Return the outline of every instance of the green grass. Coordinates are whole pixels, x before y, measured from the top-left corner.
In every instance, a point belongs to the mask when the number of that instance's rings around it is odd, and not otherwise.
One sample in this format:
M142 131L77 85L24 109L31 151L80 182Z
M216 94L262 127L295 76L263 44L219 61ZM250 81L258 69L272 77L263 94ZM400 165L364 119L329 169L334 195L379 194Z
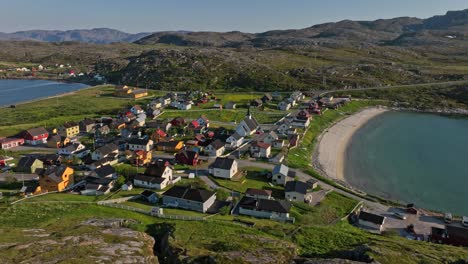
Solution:
M49 202L47 201L54 202L71 202L69 201L78 202L96 202L102 199L105 196L88 196L75 194L57 193L53 193L49 194L41 195L40 196L29 198L23 201L22 202L22 203L43 202Z
M113 91L113 86L97 86L95 87L78 91L62 97L46 99L19 105L15 108L0 108L0 136L10 136L27 129L35 127L42 126L49 128L57 126L67 121L78 121L86 117L114 116L117 111L128 105L135 104L135 100L114 98L109 96ZM151 99L143 99L136 102L141 105Z
M249 188L272 190L273 192L273 196L280 198L284 198L284 194L282 188L278 186L274 186L270 185L270 181L266 177L266 176L261 174L265 171L257 168L245 168L248 174L238 179L232 180L222 179L214 177L211 177L217 184L227 189L243 193Z

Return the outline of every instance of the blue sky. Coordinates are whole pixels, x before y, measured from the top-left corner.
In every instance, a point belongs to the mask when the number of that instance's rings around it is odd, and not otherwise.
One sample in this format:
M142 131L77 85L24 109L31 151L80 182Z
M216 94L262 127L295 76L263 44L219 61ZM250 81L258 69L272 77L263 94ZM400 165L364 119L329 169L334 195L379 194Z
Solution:
M402 16L411 16L424 18L439 14L444 14L449 10L459 10L468 8L468 0L310 0L169 0L165 1L155 0L78 0L74 1L66 0L0 0L1 5L0 14L0 32L7 32L32 29L66 29L108 27L130 32L175 30L214 31L226 31L237 30L247 32L260 32L273 29L303 28L319 23L339 21L344 19L363 20L372 20L380 18L390 18Z

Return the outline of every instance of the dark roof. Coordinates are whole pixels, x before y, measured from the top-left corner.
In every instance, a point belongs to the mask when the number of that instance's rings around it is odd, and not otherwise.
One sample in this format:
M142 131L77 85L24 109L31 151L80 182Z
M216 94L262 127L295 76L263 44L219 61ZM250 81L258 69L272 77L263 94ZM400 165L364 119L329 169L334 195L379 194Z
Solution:
M468 239L468 228L454 225L446 225L446 229L448 236L454 236L459 238Z
M184 156L189 160L193 160L197 158L198 156L198 152L189 150L183 150L179 152L178 155L182 155Z
M62 182L62 178L61 178L64 172L67 168L67 166L63 165L59 166L52 166L46 169L39 169L35 172L40 176L47 176L54 181L58 183L61 182Z
M22 157L18 162L18 163L17 167L20 168L24 169L25 168L30 168L37 159L37 158L29 156L24 156L26 157Z
M48 132L45 128L41 127L37 128L34 128L27 130L27 134L28 133L32 136L38 136L44 134L48 134Z
M150 164L145 171L145 175L157 177L161 177L166 169L167 166L162 162L154 162Z
M215 150L218 150L224 147L226 145L220 140L218 139L216 140L210 144Z
M62 137L60 135L56 134L54 135L50 135L48 139L46 140L51 141L52 141L52 140L56 142L60 142L62 141Z
M295 192L303 194L306 194L307 192L307 184L301 181L288 181L285 186L285 192Z
M232 167L235 161L235 159L227 158L229 157L224 158L218 157L211 166L213 168L217 168L225 170L230 170Z
M63 124L63 127L68 128L74 127L79 125L75 122L66 122Z
M250 188L248 188L245 193L249 195L256 196L260 195L265 196L271 196L272 192L271 190L265 190Z
M242 138L242 136L238 133L236 132L229 137L232 137L236 140L238 140Z
M83 125L90 125L95 124L95 121L91 119L85 119L79 122Z
M107 144L97 149L96 151L99 151L103 156L108 155L108 154L117 150L118 150L118 146L112 143L108 144Z
M139 174L134 177L135 181L136 180L144 181L152 183L156 183L160 184L166 180L165 178L150 176L148 176Z
M149 141L149 139L133 138L128 141L128 144L137 145L147 145Z
M385 217L367 212L363 211L361 211L359 215L359 219L362 220L369 222L376 223L374 224L382 225L384 221Z
M244 121L251 131L252 131L258 128L259 125L256 119L252 116L246 116L243 121Z
M109 175L114 174L116 172L114 168L110 165L105 165L95 170L95 173L100 177L105 177Z
M154 192L149 190L144 190L140 195L144 196L144 197L148 198L153 195L157 193Z
M245 196L244 196L239 203L239 206L246 209L258 211L262 211L282 213L289 213L291 206L289 202L282 200L257 199Z
M108 185L116 180L109 178L99 178L90 176L90 177L85 178L87 184L92 184L108 186Z
M203 189L196 189L189 187L177 186L173 186L172 188L163 193L163 196L168 196L187 200L199 202L204 202L206 201L216 193Z

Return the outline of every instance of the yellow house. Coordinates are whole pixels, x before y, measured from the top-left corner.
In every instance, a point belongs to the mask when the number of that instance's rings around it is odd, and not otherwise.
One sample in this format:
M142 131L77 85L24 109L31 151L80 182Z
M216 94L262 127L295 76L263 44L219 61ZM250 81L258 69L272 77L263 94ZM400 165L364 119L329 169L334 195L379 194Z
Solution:
M49 192L56 191L60 192L69 186L73 184L74 180L73 174L74 170L68 166L63 165L59 166L54 166L44 169L38 171L39 179L39 183L41 192Z
M124 86L116 86L114 92L114 96L119 97L123 97L136 99L140 98L145 97L148 95L147 91L142 89L136 89L126 85Z
M79 129L79 124L74 122L67 122L58 128L58 131L61 136L68 137L73 137L79 134L80 130Z

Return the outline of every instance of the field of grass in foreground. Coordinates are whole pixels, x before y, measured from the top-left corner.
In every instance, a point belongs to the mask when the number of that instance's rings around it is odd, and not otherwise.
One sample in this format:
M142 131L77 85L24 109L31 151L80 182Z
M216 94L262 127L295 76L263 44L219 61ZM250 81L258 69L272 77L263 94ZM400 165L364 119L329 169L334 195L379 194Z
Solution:
M92 217L105 218L124 218L137 220L139 223L130 226L134 229L151 234L166 227L172 228L174 232L170 241L172 248L183 250L185 255L193 258L198 256L211 255L218 259L222 259L233 254L241 252L246 255L261 256L274 254L279 263L293 253L306 257L336 258L348 256L347 251L353 251L357 248L367 249L367 254L380 263L394 263L396 258L401 263L445 263L468 258L468 249L412 241L390 234L383 236L373 235L350 225L346 222L330 223L343 216L355 205L356 201L332 192L320 205L314 208L308 208L304 206L293 208L295 217L301 217L295 225L250 218L242 218L257 223L252 229L231 222L232 216L221 217L201 222L164 220L119 209L103 207L92 204L20 204L10 207L0 214L0 243L33 243L44 238L27 236L22 230L32 228L41 228L54 235L50 238L78 235L88 229L78 225L83 221ZM21 260L21 251L0 248L0 255L3 259L10 260L11 255L16 253L15 260ZM87 252L77 252L76 258Z

